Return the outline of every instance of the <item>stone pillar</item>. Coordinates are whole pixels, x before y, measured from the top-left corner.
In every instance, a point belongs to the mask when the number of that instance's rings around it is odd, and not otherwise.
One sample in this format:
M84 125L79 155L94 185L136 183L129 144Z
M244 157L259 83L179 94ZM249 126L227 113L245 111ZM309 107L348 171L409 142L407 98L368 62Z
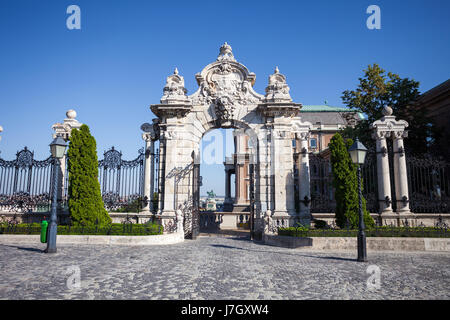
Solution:
M83 125L79 121L75 119L77 115L75 110L71 109L66 112L66 119L64 119L63 123L56 123L51 127L55 131L53 135L53 139L59 136L67 142L69 141L70 136L72 129L78 129ZM66 165L67 159L65 154L60 161L60 171L58 185L58 190L57 197L58 201L63 200L66 186L66 181L68 181L67 173L66 169Z
M373 138L376 139L377 168L378 195L379 211L380 214L392 214L392 198L390 180L389 160L388 157L386 137L391 133L383 131L378 131L374 133Z
M393 136L394 167L395 183L395 188L397 204L397 213L402 214L410 214L409 203L408 183L407 176L406 157L404 149L403 141L403 137L407 137L407 131L394 131Z
M297 164L299 172L298 174L299 182L298 180L299 192L300 216L300 223L303 225L310 225L311 221L310 204L311 204L310 183L309 153L308 152L308 140L310 135L309 132L304 132L297 135L301 142L300 153L298 157L298 164Z
M378 180L379 199L381 215L381 224L389 224L395 221L400 226L403 218L408 219L411 213L409 207L409 199L406 162L403 142L403 138L408 136L405 130L408 126L407 122L403 120L396 120L392 113L392 108L386 106L383 110L383 117L371 124L371 129L374 130L374 138L377 139L377 158ZM394 175L396 202L396 214L389 215L393 208L384 200L388 197L392 200L390 186L390 175L388 157L385 138L389 136L393 138L393 149Z
M272 164L274 168L274 187L275 191L274 204L274 217L287 217L295 215L294 180L293 173L293 166L292 133L290 126L280 125L274 124L274 137L272 147Z

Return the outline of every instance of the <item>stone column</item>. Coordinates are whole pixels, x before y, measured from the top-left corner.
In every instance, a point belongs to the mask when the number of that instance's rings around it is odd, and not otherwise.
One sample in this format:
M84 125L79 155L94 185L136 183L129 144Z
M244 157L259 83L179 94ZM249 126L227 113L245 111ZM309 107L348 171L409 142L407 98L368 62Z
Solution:
M297 134L297 135L301 142L300 153L298 159L298 164L297 164L299 172L298 176L299 180L298 182L299 190L300 218L300 223L303 225L310 225L311 221L310 204L311 204L310 183L309 153L308 152L308 140L310 135L309 132L304 132Z
M290 126L278 125L275 124L274 129L274 140L272 146L272 155L274 171L275 196L274 203L274 217L286 217L295 215L294 183L293 168L292 132Z
M378 197L379 209L379 214L392 214L392 198L390 180L389 160L388 155L386 137L390 135L390 133L385 131L378 131L374 133L373 138L376 139L377 166Z
M71 109L66 112L66 117L62 123L56 123L51 127L54 131L53 138L59 137L63 138L68 143L71 133L72 129L78 129L83 125L79 121L75 119L77 115L76 110ZM67 173L66 168L66 154L60 161L60 171L59 178L57 186L58 190L57 197L58 201L63 200L64 196L64 191L66 187L66 181L68 181Z
M396 196L397 204L397 213L402 214L410 214L409 201L408 185L407 174L406 157L404 149L403 141L403 137L407 137L407 131L393 131L393 141L394 163L395 187Z
M377 139L377 155L378 183L380 210L382 214L381 219L382 224L389 224L395 221L400 227L402 216L411 214L409 207L409 200L406 162L403 143L403 138L407 136L407 131L404 130L409 126L407 122L403 120L396 120L391 107L385 106L383 110L383 117L371 124L371 129L374 130L374 138ZM384 201L388 196L392 201L390 186L390 175L388 158L386 144L386 137L392 137L393 141L394 175L396 202L396 214L388 214L393 211L391 206ZM408 219L408 217L403 218Z

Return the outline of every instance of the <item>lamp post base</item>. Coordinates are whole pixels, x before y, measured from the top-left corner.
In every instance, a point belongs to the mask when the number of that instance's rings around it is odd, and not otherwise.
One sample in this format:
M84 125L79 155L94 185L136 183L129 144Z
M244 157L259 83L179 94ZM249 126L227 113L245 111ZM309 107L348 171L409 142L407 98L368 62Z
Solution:
M57 224L52 222L51 222L48 230L47 237L47 248L43 251L46 253L56 253L57 251L56 244L57 228Z
M357 238L358 244L358 256L357 261L360 262L365 262L369 261L367 259L366 240L365 232L361 231L358 234L358 240Z

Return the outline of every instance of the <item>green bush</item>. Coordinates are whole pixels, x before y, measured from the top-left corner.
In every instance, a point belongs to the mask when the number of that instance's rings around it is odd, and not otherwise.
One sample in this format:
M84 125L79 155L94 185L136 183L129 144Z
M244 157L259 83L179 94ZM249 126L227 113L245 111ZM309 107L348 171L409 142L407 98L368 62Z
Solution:
M358 228L359 220L359 209L358 188L357 173L356 175L357 166L352 162L347 148L352 145L353 141L349 138L346 143L340 134L336 133L331 140L329 144L329 148L331 153L331 161L333 177L333 186L335 190L336 210L336 224L341 228L345 228L348 222L350 228ZM367 228L372 228L376 225L366 208L366 201L363 196L362 201L362 208L364 212L364 221Z
M68 203L71 220L74 226L94 227L96 225L100 227L108 227L111 223L111 219L104 207L98 179L98 162L96 148L96 142L87 125L83 125L78 129L72 129L68 152L69 188L68 186L69 199Z
M107 227L102 228L90 226L78 226L58 225L57 232L60 235L124 235L128 236L149 235L156 235L164 233L161 225L153 223L141 224L129 224L111 224ZM40 224L35 223L33 224L20 224L9 227L0 227L0 234L40 234L41 230Z
M375 227L365 231L367 237L407 237L430 238L450 238L450 230L434 227L391 227L386 226L382 227ZM280 228L278 231L278 235L282 236L303 237L357 237L358 233L358 229L313 229L289 227L290 228Z

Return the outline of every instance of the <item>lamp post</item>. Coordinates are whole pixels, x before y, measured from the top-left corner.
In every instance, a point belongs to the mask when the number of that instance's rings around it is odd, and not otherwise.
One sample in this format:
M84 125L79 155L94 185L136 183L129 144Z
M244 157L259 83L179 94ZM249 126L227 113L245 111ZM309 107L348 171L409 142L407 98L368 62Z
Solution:
M362 206L361 176L361 167L364 163L367 152L367 148L357 138L353 145L348 150L351 157L352 162L357 165L358 194L359 206L359 227L357 243L358 243L358 255L357 262L366 262L367 260L366 237L365 233L364 214Z
M54 139L50 145L50 149L53 160L53 197L51 211L51 215L47 239L47 247L44 252L47 253L56 253L56 247L57 225L57 193L59 170L60 160L64 155L66 147L66 141L59 136Z

